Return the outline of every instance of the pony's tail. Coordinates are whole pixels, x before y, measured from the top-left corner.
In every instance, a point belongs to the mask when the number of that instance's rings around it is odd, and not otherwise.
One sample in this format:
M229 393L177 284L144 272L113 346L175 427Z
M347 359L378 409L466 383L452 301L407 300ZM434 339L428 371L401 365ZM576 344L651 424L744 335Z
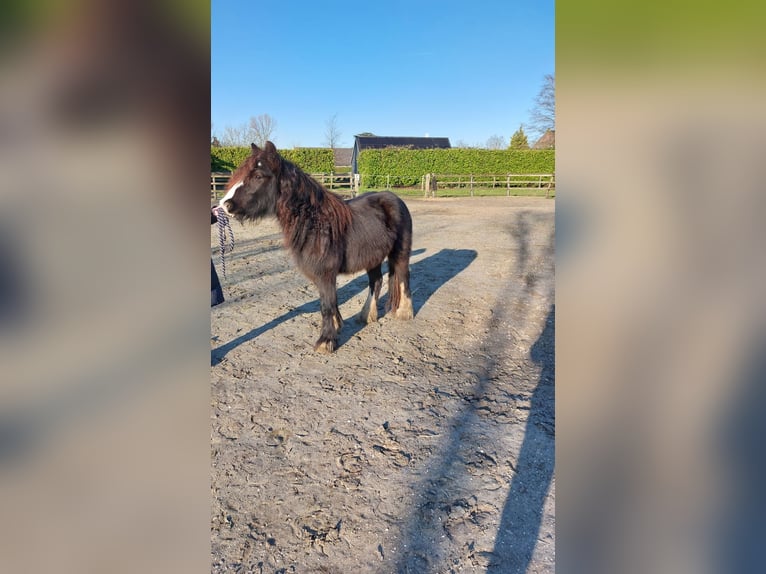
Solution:
M412 219L406 206L400 198L394 199L398 216L397 229L398 237L393 249L388 255L389 275L389 297L387 306L397 319L411 319L414 315L410 289L410 270L409 266L412 242Z
M387 306L397 319L411 319L414 315L410 289L409 254L409 248L395 254L391 254L388 259L389 269L389 297Z
M401 289L398 287L400 279L392 269L389 273L388 284L389 296L387 304L388 310L396 312L400 306L401 298ZM392 265L390 261L389 259L389 265Z

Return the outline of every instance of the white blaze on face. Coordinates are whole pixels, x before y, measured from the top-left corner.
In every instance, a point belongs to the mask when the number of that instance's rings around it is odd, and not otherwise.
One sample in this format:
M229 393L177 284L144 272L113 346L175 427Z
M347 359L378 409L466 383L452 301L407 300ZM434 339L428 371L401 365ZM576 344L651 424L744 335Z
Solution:
M237 189L243 185L243 181L240 181L231 187L223 198L219 202L219 207L223 209L227 214L231 215L229 211L225 208L225 202L233 197Z

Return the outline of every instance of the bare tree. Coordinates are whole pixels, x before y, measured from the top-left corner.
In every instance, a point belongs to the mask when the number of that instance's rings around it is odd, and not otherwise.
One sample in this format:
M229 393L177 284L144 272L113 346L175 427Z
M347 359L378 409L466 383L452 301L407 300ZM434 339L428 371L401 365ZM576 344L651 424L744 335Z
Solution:
M489 137L486 143L486 149L497 150L506 148L504 137L497 135L493 135Z
M247 139L246 128L244 125L236 126L226 125L220 139L222 146L242 146L246 145Z
M262 114L260 115L251 117L248 123L235 126L227 125L224 129L223 133L220 138L221 144L225 146L249 146L252 142L262 147L271 139L276 128L276 121L269 114Z
M529 126L539 137L547 131L555 129L555 75L549 74L544 76L543 84L538 94L535 99L535 105L530 111L530 119Z
M330 148L334 149L339 146L341 133L337 124L337 113L331 116L325 123L326 128L325 131L325 144Z
M276 120L268 114L262 114L256 117L251 117L247 129L248 141L244 145L248 145L254 143L262 148L267 141L271 140L276 127Z

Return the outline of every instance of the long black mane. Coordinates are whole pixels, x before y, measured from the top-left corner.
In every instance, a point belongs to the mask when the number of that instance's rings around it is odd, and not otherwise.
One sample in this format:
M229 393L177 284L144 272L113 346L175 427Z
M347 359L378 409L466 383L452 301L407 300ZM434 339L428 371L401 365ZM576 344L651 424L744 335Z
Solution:
M281 165L279 183L279 193L276 205L276 216L282 227L287 248L294 252L308 248L313 249L319 248L317 242L326 241L328 247L339 247L345 244L345 235L351 223L352 215L351 210L344 200L335 194L327 190L314 179L288 160L281 158Z

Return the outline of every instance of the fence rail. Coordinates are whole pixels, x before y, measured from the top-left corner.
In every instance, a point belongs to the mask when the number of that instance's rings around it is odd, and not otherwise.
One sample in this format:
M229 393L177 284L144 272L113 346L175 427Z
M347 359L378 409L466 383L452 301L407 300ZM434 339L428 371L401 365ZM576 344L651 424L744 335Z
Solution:
M435 197L439 189L466 189L472 197L476 189L506 189L506 195L510 195L514 191L528 190L545 191L546 198L555 193L555 174L431 174L420 175L420 189L427 196ZM328 189L341 193L356 195L358 188L366 183L364 174L356 178L350 173L316 173L309 175ZM211 172L211 199L217 201L221 198L231 176L230 172ZM382 181L385 177L385 188L390 189L402 176L376 175L374 181Z
M231 172L211 172L211 200L217 201L221 199L226 186L231 176Z
M511 191L522 190L530 190L545 191L548 198L555 190L555 174L425 174L421 180L421 189L426 195L434 196L439 189L468 189L472 196L474 189L506 189L506 195L510 195Z
M348 173L315 173L309 175L318 182L328 189L341 193L347 192L355 196L355 190L352 189L352 174ZM211 200L217 201L221 198L230 179L232 174L229 172L211 172Z

